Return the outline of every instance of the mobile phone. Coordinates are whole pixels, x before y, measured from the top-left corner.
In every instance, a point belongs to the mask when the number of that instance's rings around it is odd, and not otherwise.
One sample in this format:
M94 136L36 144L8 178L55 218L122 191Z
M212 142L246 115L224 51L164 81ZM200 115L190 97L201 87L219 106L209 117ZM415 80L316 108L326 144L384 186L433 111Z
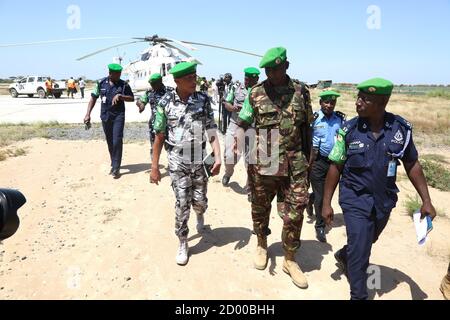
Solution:
M214 165L215 161L214 152L208 155L208 156L204 158L203 163L204 168L207 176L210 177L212 176L212 169Z
M427 224L427 234L431 231L432 231L433 228L432 221L431 217L428 215L426 216Z

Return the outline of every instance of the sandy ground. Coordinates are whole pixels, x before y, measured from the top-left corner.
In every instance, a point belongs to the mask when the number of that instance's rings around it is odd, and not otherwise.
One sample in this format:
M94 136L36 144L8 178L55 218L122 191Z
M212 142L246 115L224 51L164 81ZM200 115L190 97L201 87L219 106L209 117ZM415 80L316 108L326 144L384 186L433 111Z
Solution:
M294 286L288 276L282 272L281 221L273 208L271 223L272 234L269 239L269 262L266 271L258 271L252 267L252 256L257 242L251 231L250 206L244 193L245 173L242 162L238 166L230 188L223 188L218 177L211 179L209 186L209 207L205 221L209 226L202 236L195 231L195 216L190 222L190 261L186 267L177 266L175 262L177 239L174 234L174 198L166 171L162 169L163 179L159 187L148 183L149 155L147 143L124 145L122 177L114 181L109 174L107 149L104 141L64 141L30 140L15 145L27 149L28 155L0 162L0 186L21 189L28 201L20 210L21 226L14 236L0 244L0 299L266 299L349 299L349 284L337 268L332 254L345 243L345 228L341 211L334 198L335 226L328 234L329 244L320 243L315 240L313 221L306 217L302 233L302 246L297 255L297 260L308 277L309 289L302 290ZM400 179L400 200L392 215L391 220L372 252L371 262L381 269L381 288L370 291L373 299L442 299L439 289L440 282L447 269L450 253L449 233L450 221L447 217L437 217L428 241L422 248L417 245L411 218L405 214L402 202L414 189L407 179ZM447 209L449 194L432 189L431 193L436 207ZM166 157L163 153L162 166L166 167Z

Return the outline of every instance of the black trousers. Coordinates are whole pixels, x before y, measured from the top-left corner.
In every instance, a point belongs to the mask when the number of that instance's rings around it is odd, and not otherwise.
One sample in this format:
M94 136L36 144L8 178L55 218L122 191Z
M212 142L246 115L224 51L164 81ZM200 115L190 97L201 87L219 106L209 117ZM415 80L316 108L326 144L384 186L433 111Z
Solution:
M105 135L111 160L111 167L115 170L120 169L122 157L123 143L123 135L125 119L125 114L121 114L114 117L110 117L107 121L102 121L103 128Z
M324 191L325 178L329 169L330 163L323 157L319 155L318 159L313 162L312 168L310 176L310 180L314 194L314 209L316 218L315 227L316 229L325 227L325 223L321 215Z
M228 111L222 103L222 133L225 134L229 125L230 120L231 116L231 112Z

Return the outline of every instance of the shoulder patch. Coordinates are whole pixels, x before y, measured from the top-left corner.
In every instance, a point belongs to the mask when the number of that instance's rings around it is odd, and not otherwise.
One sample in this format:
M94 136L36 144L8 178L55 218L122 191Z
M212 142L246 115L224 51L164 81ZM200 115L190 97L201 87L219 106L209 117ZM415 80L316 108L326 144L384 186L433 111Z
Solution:
M319 113L318 112L314 112L313 115L314 120L315 120L319 117Z
M408 121L402 117L398 115L396 115L394 116L396 121L398 121L398 122L409 130L412 130L413 129L413 125Z
M162 97L159 103L160 106L164 108L173 100L173 94L172 92L168 92Z

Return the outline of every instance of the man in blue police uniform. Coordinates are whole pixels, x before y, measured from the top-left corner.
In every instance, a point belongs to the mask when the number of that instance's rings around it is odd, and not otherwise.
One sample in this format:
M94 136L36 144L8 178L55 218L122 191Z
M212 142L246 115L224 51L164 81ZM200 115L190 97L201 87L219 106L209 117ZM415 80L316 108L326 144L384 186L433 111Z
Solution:
M123 134L125 119L125 102L134 102L134 96L130 86L120 79L122 66L118 64L108 64L109 76L98 82L91 94L91 99L88 105L86 115L83 122L87 124L91 121L90 115L98 98L101 97L101 113L100 117L107 142L111 160L111 169L110 174L116 179L120 177L120 169L122 156L123 142Z
M153 151L153 147L155 139L155 135L154 126L156 115L156 109L158 104L161 99L168 91L172 91L173 88L165 86L162 81L162 76L158 73L150 75L149 82L152 88L151 90L146 91L146 93L137 100L136 104L139 108L139 112L142 113L145 109L147 102L150 106L151 110L151 116L149 122L149 135L151 148L150 149L150 156L152 159Z
M326 242L325 227L325 223L321 215L322 211L323 190L326 177L331 161L327 158L334 145L337 133L345 117L343 113L334 111L339 93L331 90L321 92L319 96L321 109L314 114L315 120L312 126L313 131L312 148L309 164L311 169L310 176L310 180L314 195L314 205L316 216L315 226L317 239L321 242Z
M412 125L400 116L385 112L393 87L392 82L379 78L373 78L357 85L359 91L356 103L356 109L358 116L345 123L339 131L337 140L329 157L334 163L330 167L326 178L322 214L327 225L331 225L333 218L333 210L331 206L331 199L341 175L340 186L339 203L343 211L347 234L347 245L335 253L335 258L346 273L349 279L352 299L367 299L367 272L372 245L377 240L387 223L392 209L396 206L397 199L396 172L401 159L409 178L422 199L423 204L420 210L423 218L427 215L434 219L436 212L431 202L425 177L418 159L418 153L412 139Z

